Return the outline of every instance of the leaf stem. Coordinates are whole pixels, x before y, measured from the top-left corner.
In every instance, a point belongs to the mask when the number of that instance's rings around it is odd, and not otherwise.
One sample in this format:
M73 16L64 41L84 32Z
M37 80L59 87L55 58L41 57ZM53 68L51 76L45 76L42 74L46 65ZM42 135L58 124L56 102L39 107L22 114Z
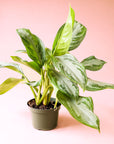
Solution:
M36 97L37 99L36 94L32 86L30 86L30 88L34 96L36 102ZM28 78L24 75L23 76L26 80L28 82L29 84L29 82Z
M40 97L42 86L42 80L41 83L39 87L38 94L36 100L36 104L37 106L40 99Z
M49 95L48 93L48 98L47 102L49 105L50 99L54 89L53 88L52 86L50 89Z
M56 98L55 105L54 106L54 110L56 108L58 101L57 97Z
M44 75L44 81L45 79L44 87L44 91L46 87L47 88L49 85L49 80L47 74L47 66L46 64L46 69ZM46 92L43 102L43 104L46 105L48 104L48 96Z
M38 103L38 105L40 105L42 101L43 101L45 97L47 92L48 92L49 88L53 87L51 86L53 85L49 85L44 91L41 98Z
M34 96L36 102L36 98L37 98L35 93L31 85L30 88Z

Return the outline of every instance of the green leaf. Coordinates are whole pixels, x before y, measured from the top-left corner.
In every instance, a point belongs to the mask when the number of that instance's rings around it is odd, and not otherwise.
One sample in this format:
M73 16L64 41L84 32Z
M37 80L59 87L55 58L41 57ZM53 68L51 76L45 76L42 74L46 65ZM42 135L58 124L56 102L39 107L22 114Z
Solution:
M90 110L93 112L94 108L92 97L87 97L79 96L78 102L79 101L81 103L85 104L88 108Z
M83 40L86 34L87 29L86 28L85 26L81 24L77 21L74 21L74 24L72 32L72 39L69 47L69 51L70 51L78 47ZM59 40L65 25L64 23L59 29L56 35L53 45L53 50L56 46L58 41Z
M52 52L49 48L45 48L45 57L46 61L50 61L51 56Z
M5 93L14 87L22 81L24 80L22 79L13 78L9 78L3 82L0 86L0 95L4 94Z
M79 93L79 89L77 85L71 81L69 79L59 72L58 72L55 70L49 69L48 71L48 75L53 85L59 90L66 94L67 96L74 97L78 98Z
M40 38L39 38L35 35L31 33L29 29L20 28L22 29L17 29L17 32L21 38L22 41L26 49L28 55L31 59L37 63L38 63L42 66L44 64L45 58L45 47L43 43Z
M63 92L58 91L57 93L57 97L61 104L63 104L72 116L74 118L80 122L88 126L99 130L100 132L99 121L99 120L97 116L93 113L91 105L94 104L87 100L89 99L85 97L79 97L77 101L74 97L69 97L62 93Z
M32 81L25 83L30 86L35 87L39 86L41 84L41 80L37 81Z
M63 55L67 53L69 48L70 43L72 38L72 30L74 23L75 15L74 11L70 6L69 14L65 25L62 31L61 36L59 32L58 33L55 39L52 50L53 54L54 55L58 56L59 55Z
M52 56L52 51L48 48L46 48L45 51L46 63L47 64L49 68L54 69L54 65L53 67L51 56L52 58L51 54Z
M7 68L15 71L23 75L24 74L21 68L18 64L12 63L8 63L0 62L0 68Z
M54 40L52 49L52 53L54 53L55 48L60 38L65 25L64 23L59 29L56 35Z
M27 53L26 50L18 50L15 52L20 53Z
M31 68L40 74L41 73L41 69L38 63L36 63L33 61L29 62L24 60L17 56L11 56L12 59L17 62L27 66Z
M80 63L78 61L75 57L70 54L66 54L61 56L56 56L54 57L53 55L53 61L52 61L54 66L61 72L66 76L72 81L78 84L85 90L86 82L87 84L87 79L86 72L84 66Z
M72 39L69 47L69 51L76 49L80 44L83 40L86 34L86 32L87 30L85 26L76 21L75 20L72 34Z
M91 56L85 59L81 62L84 66L86 69L93 71L97 71L101 69L106 62L102 60L98 59L94 56Z
M89 77L88 79L86 87L86 90L91 91L97 91L107 89L114 89L114 84L111 84L98 81L90 79Z

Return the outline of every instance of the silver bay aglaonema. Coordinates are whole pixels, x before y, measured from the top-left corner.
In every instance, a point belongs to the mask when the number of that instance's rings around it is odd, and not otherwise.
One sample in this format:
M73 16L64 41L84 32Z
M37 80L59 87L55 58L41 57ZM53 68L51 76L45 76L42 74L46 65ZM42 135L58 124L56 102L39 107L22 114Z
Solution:
M97 80L90 79L86 70L94 71L94 73L102 68L106 62L97 58L94 56L90 56L80 62L77 58L77 52L74 56L70 52L75 49L80 45L84 38L86 34L87 28L75 19L75 15L74 11L70 6L68 16L66 21L59 29L56 35L52 46L52 50L46 47L40 38L34 34L28 29L22 28L17 29L17 32L23 43L25 47L25 50L18 50L17 53L25 53L31 60L24 60L27 58L22 58L18 56L11 56L12 60L18 63L18 64L14 63L8 63L0 62L0 68L6 68L14 71L20 74L21 78L7 78L0 86L0 94L3 94L8 91L15 86L20 83L27 84L25 85L29 86L33 94L35 101L35 106L38 107L41 105L43 105L47 107L50 102L53 91L55 91L56 100L54 104L54 108L57 108L57 101L61 102L69 112L73 118L86 125L93 128L100 130L100 125L99 118L94 113L94 109L92 97L88 97L80 96L79 89L82 88L84 92L85 90L90 91L96 91L106 89L114 89L114 84L105 83ZM22 64L34 70L37 74L41 76L37 81L31 80L26 75L19 64L20 64ZM82 48L82 52L84 52L83 50Z

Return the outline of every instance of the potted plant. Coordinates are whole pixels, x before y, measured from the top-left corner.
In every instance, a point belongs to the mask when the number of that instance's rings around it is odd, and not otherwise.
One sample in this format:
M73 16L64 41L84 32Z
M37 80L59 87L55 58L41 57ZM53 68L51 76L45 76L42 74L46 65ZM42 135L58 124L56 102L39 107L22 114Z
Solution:
M15 71L21 74L21 79L15 78L9 78L3 82L0 86L0 94L3 94L21 82L27 84L30 88L33 93L34 98L27 103L30 108L32 112L33 118L33 124L36 129L48 130L56 127L57 123L58 112L61 104L66 107L66 108L72 116L74 118L80 122L90 127L100 130L99 118L94 114L93 109L93 102L92 97L88 97L80 96L79 91L79 86L84 90L91 91L96 91L105 89L109 88L114 90L114 84L110 84L97 81L91 79L86 75L86 70L96 71L101 69L106 62L97 58L94 56L90 56L81 62L78 61L69 51L76 49L80 44L84 38L87 30L86 27L75 20L75 15L74 11L70 6L68 17L66 23L61 26L56 35L55 39L53 43L52 50L45 47L41 39L35 35L31 33L29 29L20 28L22 29L17 29L17 33L18 33L24 45L26 50L20 50L17 52L23 52L27 54L32 61L27 61L17 56L10 56L14 61L27 66L31 68L41 75L41 79L37 81L31 81L28 79L19 65L15 63L6 63L0 62L0 68L7 68ZM52 98L53 90L56 94L56 99Z

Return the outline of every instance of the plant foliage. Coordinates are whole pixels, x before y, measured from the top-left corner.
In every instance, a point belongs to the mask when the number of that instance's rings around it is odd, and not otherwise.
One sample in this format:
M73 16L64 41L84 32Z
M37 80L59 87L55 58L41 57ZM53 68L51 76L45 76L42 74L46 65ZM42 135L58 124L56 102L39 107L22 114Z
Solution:
M7 68L20 73L21 77L20 79L14 78L9 78L3 82L0 86L0 94L3 94L15 86L19 83L22 82L28 85L32 91L37 105L43 104L48 106L49 101L54 90L56 93L56 99L60 101L66 108L72 116L74 118L80 122L88 126L99 130L100 132L99 118L94 114L94 110L92 97L86 97L80 96L79 91L79 86L84 90L92 91L96 91L105 89L109 88L114 90L114 84L110 84L97 81L91 79L87 77L86 70L97 71L101 69L106 62L95 57L96 56L91 56L87 58L80 62L70 53L70 51L76 49L84 39L87 30L86 27L75 20L75 15L74 11L70 6L68 17L66 23L61 26L56 35L53 43L52 50L45 47L41 39L35 35L31 33L29 29L22 28L16 30L21 39L25 47L25 50L19 50L16 52L26 53L31 60L32 61L27 61L17 56L11 56L12 60L16 62L22 64L31 68L41 75L41 79L37 81L30 81L26 76L19 65L14 63L6 63L0 62L0 68ZM55 107L56 107L57 102L56 100Z

